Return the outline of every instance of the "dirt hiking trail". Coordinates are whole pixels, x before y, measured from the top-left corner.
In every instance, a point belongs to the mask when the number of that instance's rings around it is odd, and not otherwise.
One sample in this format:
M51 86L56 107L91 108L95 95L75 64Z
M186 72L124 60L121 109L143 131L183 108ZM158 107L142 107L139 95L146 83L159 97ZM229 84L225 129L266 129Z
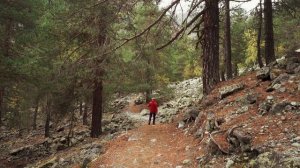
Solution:
M145 124L138 128L124 133L120 135L115 139L107 143L105 153L102 155L95 161L91 163L91 168L161 168L188 167L196 167L195 161L198 148L196 148L198 141L191 136L185 135L183 131L179 129L177 129L175 124L167 124L147 125Z

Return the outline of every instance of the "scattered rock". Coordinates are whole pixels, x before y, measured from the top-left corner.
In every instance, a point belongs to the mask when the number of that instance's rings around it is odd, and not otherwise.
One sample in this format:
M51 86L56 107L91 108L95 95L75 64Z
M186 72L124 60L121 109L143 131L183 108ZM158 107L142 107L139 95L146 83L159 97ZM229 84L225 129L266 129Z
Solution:
M189 123L195 121L195 120L199 114L199 110L197 108L193 107L191 108L190 108L185 112L183 121L186 123Z
M270 68L268 67L264 67L262 68L258 71L257 71L256 75L257 79L266 80L270 80Z
M249 104L252 104L256 103L257 99L257 95L253 94L247 94L246 99Z
M292 63L288 63L286 68L287 72L287 73L291 74L298 73L296 71L297 69L300 65L299 63L291 62Z
M191 165L192 163L190 159L186 159L182 162L183 164L184 165Z
M253 168L256 167L266 168L273 167L279 167L279 163L281 156L280 157L277 153L273 152L274 153L268 152L266 152L261 154L255 159L250 161L249 163L249 167Z
M184 128L185 122L181 121L178 123L178 127L179 129Z
M139 105L144 103L144 97L141 96L137 97L134 101L135 105Z
M228 159L226 163L226 166L224 167L228 168L232 168L234 164L234 161L230 159Z
M282 102L273 104L270 110L271 115L272 114L281 113L285 110L285 107L291 103L284 101Z
M242 114L248 111L249 109L249 107L248 106L244 106L240 108L237 108L239 109L232 114Z
M258 110L259 114L263 115L267 113L268 113L272 106L272 103L268 102L269 101L266 101L262 102L260 105L259 103L259 107Z
M293 143L292 146L299 148L300 147L300 143Z
M276 79L279 75L283 73L283 70L281 69L276 68L272 68L270 72L270 79L272 80Z
M145 116L149 115L150 111L149 113L149 109L144 109L140 112L141 116Z
M220 98L222 99L230 95L243 89L244 89L245 85L240 83L241 84L236 84L229 86L224 87L219 90Z
M276 84L281 84L289 80L290 78L290 76L286 73L282 73L284 74L280 74L277 78L273 80L272 85L271 83L272 86Z

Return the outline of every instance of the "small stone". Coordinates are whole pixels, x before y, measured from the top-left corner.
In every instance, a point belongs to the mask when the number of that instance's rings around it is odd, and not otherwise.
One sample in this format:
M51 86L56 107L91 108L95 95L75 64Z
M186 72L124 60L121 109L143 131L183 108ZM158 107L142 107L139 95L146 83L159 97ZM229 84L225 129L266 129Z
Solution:
M296 147L300 147L300 143L293 143L292 146Z
M190 159L186 159L182 162L183 164L184 165L190 165L192 163Z
M282 92L286 92L286 88L284 87L283 87L279 89L279 92L284 93Z
M157 139L151 139L150 141L153 143L157 142Z
M292 139L292 142L300 142L300 136L297 137Z
M230 168L234 165L234 161L233 161L230 159L229 158L226 164L226 168Z
M286 117L285 116L281 116L281 120L284 121L286 120Z
M185 124L183 121L180 121L178 124L178 128L183 128Z
M267 100L273 100L275 98L272 96L267 96Z
M278 90L281 86L281 84L276 84L272 87L276 90Z

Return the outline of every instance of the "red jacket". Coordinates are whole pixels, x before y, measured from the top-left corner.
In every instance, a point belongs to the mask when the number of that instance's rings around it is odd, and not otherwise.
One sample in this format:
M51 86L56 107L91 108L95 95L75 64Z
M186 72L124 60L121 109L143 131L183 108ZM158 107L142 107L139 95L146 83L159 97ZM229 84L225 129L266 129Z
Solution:
M155 100L151 100L148 105L150 112L151 113L157 113L158 109L158 105L156 101Z

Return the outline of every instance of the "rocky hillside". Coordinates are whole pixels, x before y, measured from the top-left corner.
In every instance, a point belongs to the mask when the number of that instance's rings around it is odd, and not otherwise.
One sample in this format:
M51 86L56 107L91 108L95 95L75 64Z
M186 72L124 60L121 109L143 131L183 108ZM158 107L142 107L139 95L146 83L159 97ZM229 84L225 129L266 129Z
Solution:
M198 107L198 115L196 119L192 115L190 120L184 119L179 125L185 130L200 140L198 160L200 167L286 167L300 167L300 65L300 57L291 57L287 58L283 58L274 63L255 72L250 73L233 80L220 83L209 96L204 97ZM187 114L194 110L187 110ZM187 128L187 124L193 125Z

